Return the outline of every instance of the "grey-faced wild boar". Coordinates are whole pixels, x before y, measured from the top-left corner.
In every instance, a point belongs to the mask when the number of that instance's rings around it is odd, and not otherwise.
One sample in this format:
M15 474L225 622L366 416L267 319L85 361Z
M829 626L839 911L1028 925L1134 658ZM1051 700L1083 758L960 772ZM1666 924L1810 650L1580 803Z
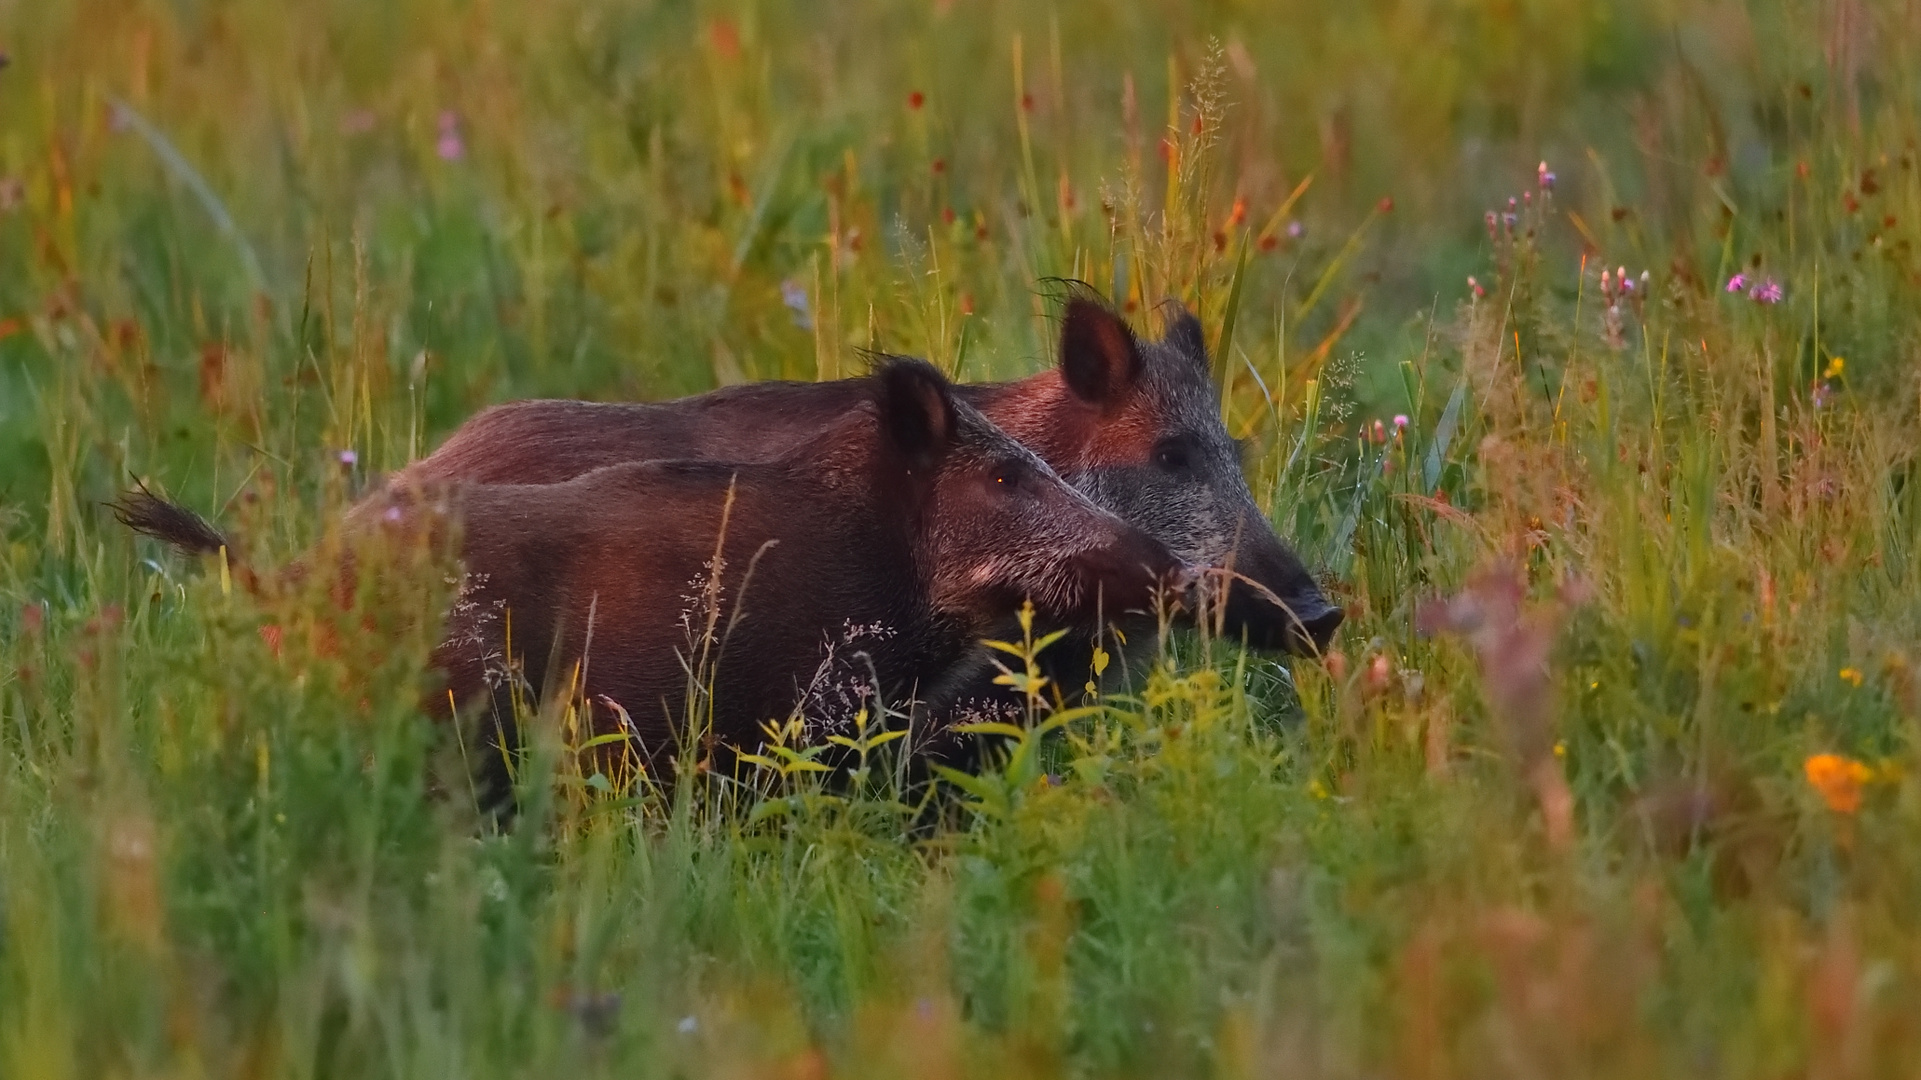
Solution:
M514 689L566 685L577 669L601 731L627 730L656 754L687 724L708 725L721 745L753 746L763 722L796 715L816 726L846 723L857 709L916 698L937 707L965 678L976 642L1030 599L1045 616L1068 623L1156 603L1161 590L1182 591L1192 574L1160 542L1096 506L955 394L940 372L919 360L889 359L857 386L864 397L815 438L767 462L651 461L615 464L557 484L395 483L351 512L354 528L411 539L426 534L458 548L465 581L434 659L456 702L492 701L503 727L512 714L500 704ZM151 503L123 502L123 521L182 546L206 551L226 543L211 527Z
M1217 610L1221 632L1258 648L1314 653L1326 645L1344 617L1258 508L1247 486L1238 446L1224 427L1199 320L1172 304L1162 339L1145 343L1090 288L1074 285L1061 311L1058 366L1014 383L960 385L956 392L1101 506L1147 531L1185 561L1237 573ZM493 407L473 417L432 454L398 473L401 484L446 480L536 484L562 481L613 462L669 457L740 461L768 460L829 430L864 394L859 379L824 383L762 382L661 403L599 403L559 400L524 401ZM1045 658L1057 683L1071 689L1084 683L1095 638L1085 629L1052 648ZM987 701L1005 697L987 674L966 695Z

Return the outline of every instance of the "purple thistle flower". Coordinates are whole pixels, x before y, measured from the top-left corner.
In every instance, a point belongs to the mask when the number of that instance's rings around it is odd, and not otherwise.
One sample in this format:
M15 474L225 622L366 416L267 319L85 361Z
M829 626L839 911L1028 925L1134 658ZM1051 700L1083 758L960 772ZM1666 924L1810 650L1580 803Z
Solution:
M456 161L464 157L465 150L463 141L459 128L459 119L456 113L451 110L442 111L439 117L439 135L436 145L437 156L446 161Z
M781 282L780 286L783 302L793 313L792 317L795 325L803 329L813 329L809 305L809 298L806 288L796 279L790 278Z
M344 467L351 468L356 465L358 460L356 452L351 449L343 449L337 452L337 458L340 464Z
M1775 279L1769 278L1764 282L1753 287L1749 293L1749 297L1757 303L1768 304L1775 304L1782 300L1784 293L1782 286Z
M1737 293L1743 291L1747 285L1747 280L1744 274L1740 273L1736 273L1727 281L1726 290L1729 293Z

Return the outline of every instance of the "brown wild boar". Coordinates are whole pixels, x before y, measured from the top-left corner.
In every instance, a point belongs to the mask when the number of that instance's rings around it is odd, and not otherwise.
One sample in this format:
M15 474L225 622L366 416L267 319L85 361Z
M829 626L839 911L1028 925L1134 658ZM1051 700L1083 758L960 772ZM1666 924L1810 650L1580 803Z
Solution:
M753 746L763 723L796 715L818 730L846 724L858 711L918 699L938 709L971 675L966 663L982 636L1007 621L1025 599L1055 621L1087 622L1098 612L1152 607L1161 589L1186 590L1194 575L1158 541L1096 506L956 395L940 372L921 361L892 358L856 385L863 397L812 439L767 462L652 461L615 464L558 484L397 483L354 508L350 529L457 546L465 577L434 660L457 702L491 701L503 726L513 713L501 707L515 686L535 691L569 684L577 665L600 732L628 730L655 759L679 731L707 725L722 745ZM150 495L134 494L117 507L128 525L184 547L214 551L226 543L211 526ZM443 691L429 698L445 712Z
M1089 288L1074 283L1062 311L1057 368L1016 382L958 386L958 395L1038 455L1093 502L1148 532L1184 561L1237 573L1217 614L1222 634L1258 648L1317 653L1330 639L1343 616L1258 509L1246 484L1238 446L1224 427L1200 323L1190 312L1171 303L1163 340L1145 343ZM867 393L859 379L820 383L761 382L662 403L597 403L561 400L524 401L492 407L467 422L431 455L400 470L400 484L448 480L532 484L559 482L614 462L672 457L733 461L764 461L823 437ZM1086 627L1045 654L1056 683L1070 691L1086 682L1095 637ZM975 669L985 674L962 697L996 709L1008 705L982 652ZM1129 635L1138 647L1154 628L1142 623Z

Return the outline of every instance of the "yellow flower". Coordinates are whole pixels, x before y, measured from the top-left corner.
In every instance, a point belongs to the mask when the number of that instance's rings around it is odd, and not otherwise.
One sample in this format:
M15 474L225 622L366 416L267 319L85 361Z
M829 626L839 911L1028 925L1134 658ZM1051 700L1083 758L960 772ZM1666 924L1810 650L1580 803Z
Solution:
M1834 356L1830 360L1827 366L1824 377L1831 379L1841 375L1845 366L1845 359L1839 356Z
M1862 672L1858 669L1850 666L1840 669L1839 677L1857 687L1862 684L1864 677Z
M1823 753L1809 756L1804 763L1804 771L1808 782L1821 796L1831 810L1838 813L1852 814L1860 808L1862 786L1872 778L1873 771L1863 763L1838 754Z
M1329 793L1319 779L1313 779L1308 786L1308 790L1313 797L1317 799L1326 799Z
M1554 756L1558 758L1565 758L1566 754L1566 747L1564 741L1558 741L1554 744L1553 751Z

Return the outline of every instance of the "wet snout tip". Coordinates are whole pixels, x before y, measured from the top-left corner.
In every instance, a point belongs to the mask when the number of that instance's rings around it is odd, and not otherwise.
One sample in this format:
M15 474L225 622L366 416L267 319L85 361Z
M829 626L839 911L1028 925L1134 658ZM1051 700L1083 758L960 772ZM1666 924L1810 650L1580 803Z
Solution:
M1298 624L1298 632L1310 652L1319 654L1332 642L1335 633L1344 620L1345 614L1341 607L1323 601L1318 606L1304 605L1304 609L1297 609L1294 614Z

